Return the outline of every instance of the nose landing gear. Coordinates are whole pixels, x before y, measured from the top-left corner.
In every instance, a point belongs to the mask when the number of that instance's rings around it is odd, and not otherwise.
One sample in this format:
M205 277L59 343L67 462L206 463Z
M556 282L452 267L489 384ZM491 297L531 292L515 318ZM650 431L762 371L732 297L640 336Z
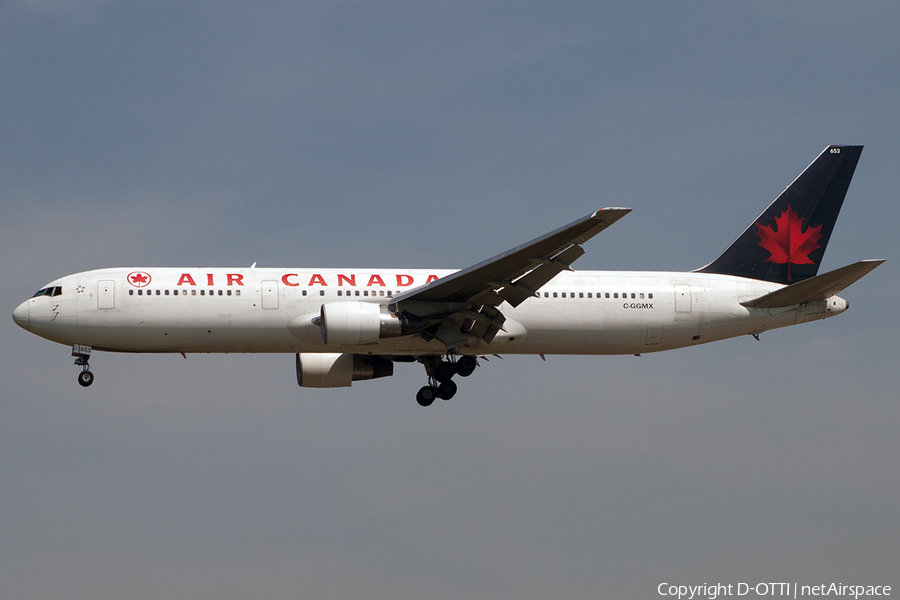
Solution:
M89 360L92 347L78 344L74 344L71 355L76 357L74 364L82 367L82 371L78 376L78 383L83 387L88 387L94 382L94 376L89 369Z

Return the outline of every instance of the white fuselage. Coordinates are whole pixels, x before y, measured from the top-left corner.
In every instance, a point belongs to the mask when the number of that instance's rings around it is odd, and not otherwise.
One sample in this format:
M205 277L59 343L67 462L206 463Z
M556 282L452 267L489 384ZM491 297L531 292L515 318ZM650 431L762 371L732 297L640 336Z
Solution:
M351 300L388 306L395 296L455 272L451 270L200 268L111 268L77 273L47 284L60 289L58 294L32 297L15 310L16 322L39 336L64 344L85 344L97 350L128 352L228 353L233 352L334 352L383 355L444 355L447 349L437 340L410 334L360 346L325 346L319 326L313 323L323 303ZM777 284L731 276L697 273L588 271L562 272L518 307L499 306L506 319L503 330L488 345L479 339L456 350L460 354L510 353L521 354L631 354L674 349L829 317L846 310L847 302L835 295L827 300L774 309L747 308L739 304L783 287Z

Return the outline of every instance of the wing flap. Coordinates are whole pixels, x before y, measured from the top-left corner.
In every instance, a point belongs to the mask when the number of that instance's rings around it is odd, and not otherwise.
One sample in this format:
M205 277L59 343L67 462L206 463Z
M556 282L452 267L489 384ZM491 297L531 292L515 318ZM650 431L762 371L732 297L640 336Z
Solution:
M780 289L752 300L740 303L745 307L760 308L771 308L791 306L828 298L840 292L879 266L885 261L881 259L871 259L861 261Z

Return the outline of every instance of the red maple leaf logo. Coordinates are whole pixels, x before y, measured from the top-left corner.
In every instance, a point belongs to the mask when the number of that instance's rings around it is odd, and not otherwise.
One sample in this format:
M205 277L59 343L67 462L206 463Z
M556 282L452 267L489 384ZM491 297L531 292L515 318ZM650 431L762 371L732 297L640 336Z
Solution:
M151 278L149 274L144 272L131 272L127 278L130 284L136 287L144 287L149 284Z
M807 254L820 247L818 242L821 237L822 224L815 227L807 227L805 232L802 228L803 222L790 206L782 214L775 218L775 228L757 223L757 234L760 239L759 246L770 252L771 256L764 261L788 265L788 275L787 280L791 281L790 264L814 264Z

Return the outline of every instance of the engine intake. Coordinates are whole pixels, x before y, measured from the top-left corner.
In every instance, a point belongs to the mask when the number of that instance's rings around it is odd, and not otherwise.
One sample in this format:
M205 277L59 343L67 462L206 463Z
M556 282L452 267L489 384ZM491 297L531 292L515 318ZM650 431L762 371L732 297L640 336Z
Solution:
M332 387L346 387L351 385L352 381L357 381L393 376L393 364L390 360L377 356L357 355L346 353L297 353L296 358L296 370L298 385L305 387L323 388Z

